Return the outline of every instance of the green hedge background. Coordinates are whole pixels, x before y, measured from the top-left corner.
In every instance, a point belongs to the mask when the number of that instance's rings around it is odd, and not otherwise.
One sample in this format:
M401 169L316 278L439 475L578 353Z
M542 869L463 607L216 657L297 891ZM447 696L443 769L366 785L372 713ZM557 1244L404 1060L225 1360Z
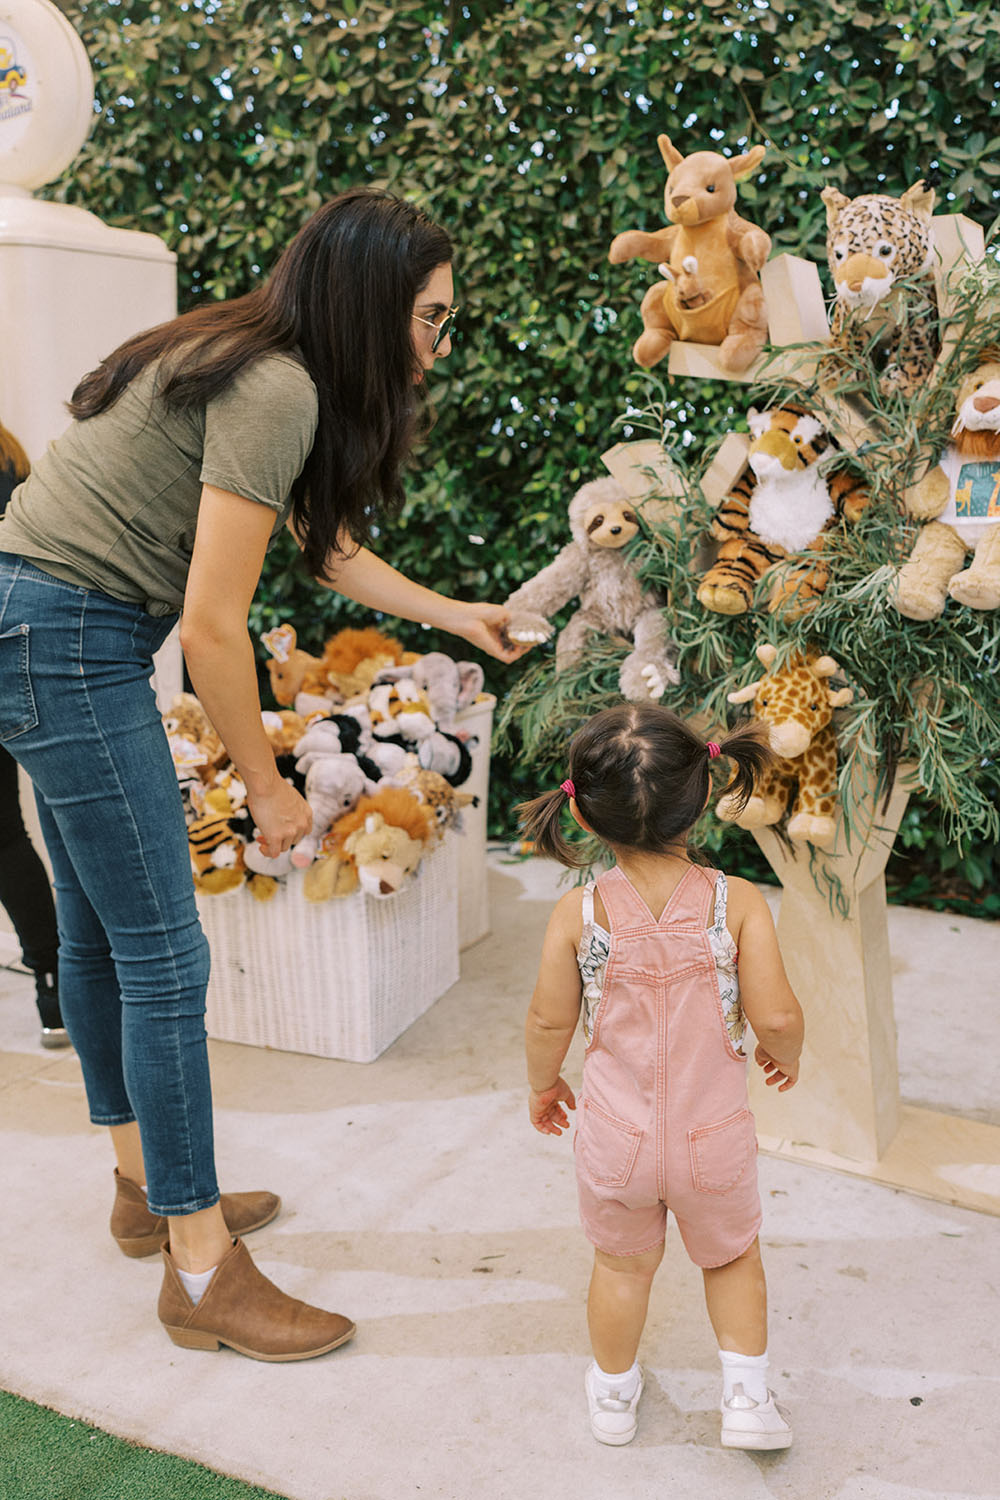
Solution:
M97 80L99 117L86 148L49 195L86 206L110 223L157 233L178 253L181 307L248 290L311 211L330 194L359 180L389 187L419 202L455 236L462 335L433 377L438 423L414 464L405 514L377 543L392 564L446 593L501 600L568 540L565 506L578 484L601 473L601 451L630 433L622 418L648 396L648 381L629 360L648 266L609 266L606 252L615 232L661 224L663 173L655 136L664 129L682 150L768 148L759 174L741 187L742 210L771 233L775 247L819 260L826 287L822 187L899 193L922 176L937 187L940 211L966 213L988 229L1000 211L1000 13L947 0L888 0L873 14L846 0L697 0L673 10L634 0L508 0L504 3L347 3L335 10L261 0L68 0L61 6L88 48ZM933 807L914 800L889 875L896 894L998 915L1000 862L994 845L958 852L945 847ZM258 631L289 618L308 649L363 612L316 591L283 548L270 558L252 621ZM668 390L670 412L692 459L734 420L732 386L678 379ZM493 832L513 837L512 803L535 790L538 772L519 766L516 751L494 762ZM763 875L753 841L737 831L728 857ZM502 695L521 669L487 664L488 687ZM414 627L402 626L408 643L451 649L449 638L413 641Z

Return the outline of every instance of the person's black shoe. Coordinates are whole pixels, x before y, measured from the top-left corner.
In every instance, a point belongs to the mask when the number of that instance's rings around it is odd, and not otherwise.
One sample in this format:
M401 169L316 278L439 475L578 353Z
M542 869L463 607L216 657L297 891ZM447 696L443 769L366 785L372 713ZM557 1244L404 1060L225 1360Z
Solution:
M48 1049L59 1049L69 1047L71 1043L60 1014L57 979L54 973L36 972L36 1002L41 1024L40 1042L42 1047Z

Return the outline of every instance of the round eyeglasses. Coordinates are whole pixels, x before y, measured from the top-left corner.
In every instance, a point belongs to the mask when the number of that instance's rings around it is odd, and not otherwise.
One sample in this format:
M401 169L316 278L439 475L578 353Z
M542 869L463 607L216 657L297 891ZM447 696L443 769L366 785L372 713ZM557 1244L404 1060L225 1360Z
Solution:
M448 308L438 323L415 314L411 315L413 319L435 330L434 336L430 348L432 353L436 353L446 337L450 337L454 330L456 317L459 311L458 305L454 305Z

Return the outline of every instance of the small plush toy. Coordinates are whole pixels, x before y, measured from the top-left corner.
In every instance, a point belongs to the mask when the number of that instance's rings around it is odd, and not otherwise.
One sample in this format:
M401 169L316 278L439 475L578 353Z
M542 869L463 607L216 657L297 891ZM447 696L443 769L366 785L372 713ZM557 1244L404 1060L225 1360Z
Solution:
M365 693L372 685L382 668L393 666L415 659L414 654L405 652L399 641L386 635L375 627L345 628L338 632L325 643L322 658L322 672L327 683L337 691L343 701Z
M405 827L387 821L384 814L367 813L363 826L347 837L344 843L344 852L353 860L362 891L382 899L399 891L407 877L413 875L419 867L426 844Z
M842 468L827 478L819 472L820 461L831 451L831 439L818 419L800 407L788 405L766 412L748 411L751 437L746 470L721 503L711 523L711 534L722 543L717 559L699 585L697 597L707 610L733 616L751 609L756 584L790 554L810 550L816 558L785 570L771 588L767 609L794 620L814 606L828 582L828 569L822 558L824 533L839 515L854 523L868 504L868 495L858 481Z
M194 694L183 692L174 696L170 707L161 719L169 741L183 742L174 757L176 765L179 759L189 766L197 766L203 779L210 780L215 771L228 759L228 752L210 722L198 699Z
M331 688L325 676L321 660L297 647L297 633L291 624L283 623L261 636L261 641L272 658L267 664L272 693L276 701L284 707L293 707L300 715L307 716L313 712L329 712L332 705L343 701L343 695Z
M409 678L428 705L428 710L438 729L446 733L454 732L456 717L461 710L471 704L483 690L484 678L483 668L477 663L469 661L455 661L443 652L432 652L418 657L406 665L396 666L382 670L376 679L376 683Z
M376 790L376 784L367 777L354 756L345 754L324 754L313 759L306 774L305 796L313 815L312 829L308 835L294 846L291 852L291 863L298 868L306 868L316 857L322 837L335 821L353 808L362 796Z
M505 603L511 615L506 628L512 640L534 642L548 639L554 630L549 617L576 596L580 606L559 635L556 645L556 671L562 671L583 656L589 631L630 639L634 648L621 666L619 679L622 696L637 702L661 697L668 683L679 682L677 671L669 657L663 612L652 596L644 591L622 550L640 529L636 511L622 486L610 477L586 483L573 497L568 508L572 539L553 561L511 595Z
M360 885L374 895L387 895L398 889L407 875L417 869L425 847L434 840L435 824L433 813L407 790L390 786L360 800L354 810L339 818L324 840L320 859L307 870L303 889L306 898L314 903L349 894Z
M463 729L452 735L438 730L418 743L416 754L420 767L440 775L454 787L459 787L470 777L473 768L472 751L479 743L478 737Z
M909 515L926 522L909 558L897 574L889 599L904 616L921 621L940 616L948 596L977 611L1000 608L1000 353L984 359L959 386L951 442L937 466L904 498ZM970 567L965 566L969 549L974 553Z
M428 702L411 679L405 677L399 681L375 684L368 692L367 701L372 732L376 740L394 738L407 742L417 743L433 733L435 726Z
M885 194L865 194L851 200L830 185L820 193L826 206L828 263L837 293L831 328L833 345L847 358L835 364L833 379L842 379L861 361L874 360L880 392L913 396L930 375L940 348L938 313L932 269L934 250L932 216L935 194L920 180L897 199Z
M261 718L269 742L275 752L276 757L293 752L308 727L308 722L306 718L290 709L285 708L277 711L262 711Z
M434 816L436 832L440 839L448 829L462 830L462 809L470 805L477 806L479 800L474 794L459 792L443 775L416 765L409 765L391 779L391 784L405 789L428 808Z
M747 370L768 340L767 314L758 275L771 250L769 235L736 213L737 183L755 172L765 153L760 145L734 158L712 151L698 151L684 158L665 134L658 136L658 146L668 172L664 198L665 210L670 225L654 232L627 231L614 237L608 257L613 264L639 258L659 264L668 278L649 287L640 306L644 331L632 349L635 362L647 369L657 364L677 339L718 346L721 366L734 374Z
M190 805L193 816L201 817L211 812L221 812L232 820L249 818L245 805L247 794L246 787L232 763L228 761L213 773L210 781L202 781L190 791Z
M831 722L833 709L852 701L852 689L831 690L827 681L840 669L831 657L794 653L784 666L771 671L778 652L774 645L760 644L755 653L765 669L765 676L727 696L731 704L754 702L756 720L766 726L769 743L780 759L765 775L742 813L736 813L733 795L726 793L715 807L719 818L748 829L779 824L791 805L791 815L785 828L789 839L827 848L834 840L837 799L837 746Z
M361 724L353 714L344 713L312 721L295 746L293 753L296 769L305 777L315 761L325 756L346 754L355 758L367 777L373 781L378 781L383 773L379 765L366 754Z
M189 851L195 888L201 892L215 894L240 887L246 880L244 861L244 839L234 829L225 792L208 794L206 812L188 824Z
M393 776L412 758L412 754L401 737L376 739L373 732L372 717L367 699L356 699L345 704L342 715L335 716L337 723L342 718L352 719L358 727L359 737L356 753L362 762L368 764L373 763L382 776ZM368 770L373 779L378 779L374 771Z

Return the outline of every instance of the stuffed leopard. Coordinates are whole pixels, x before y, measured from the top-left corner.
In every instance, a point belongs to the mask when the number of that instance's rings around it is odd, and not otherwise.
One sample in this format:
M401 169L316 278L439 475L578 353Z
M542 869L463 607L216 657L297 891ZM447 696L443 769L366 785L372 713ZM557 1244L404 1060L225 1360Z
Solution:
M934 254L932 219L935 193L919 181L898 199L882 194L865 194L851 200L831 186L823 189L821 196L826 206L828 263L837 292L831 327L833 343L840 354L834 379L870 360L876 365L880 393L913 396L930 375L940 348L937 304L932 269Z

